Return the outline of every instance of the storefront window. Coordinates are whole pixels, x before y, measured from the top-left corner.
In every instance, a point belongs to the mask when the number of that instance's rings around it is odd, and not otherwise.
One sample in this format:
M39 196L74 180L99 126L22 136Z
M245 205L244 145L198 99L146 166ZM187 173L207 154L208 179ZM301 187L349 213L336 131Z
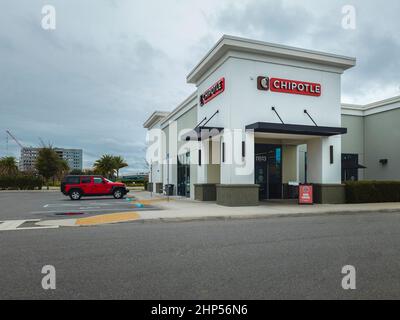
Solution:
M178 195L186 197L190 197L190 154L188 151L188 153L181 155L178 156L178 185L177 187Z
M342 181L358 181L358 166L359 166L358 162L359 158L358 154L342 154Z

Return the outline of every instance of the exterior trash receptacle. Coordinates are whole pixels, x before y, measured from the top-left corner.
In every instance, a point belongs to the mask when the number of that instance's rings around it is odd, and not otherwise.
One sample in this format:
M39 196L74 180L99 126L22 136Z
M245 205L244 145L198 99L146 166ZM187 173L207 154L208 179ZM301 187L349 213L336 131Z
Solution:
M166 195L171 196L174 194L174 185L172 184L169 184L165 185L165 191Z
M298 199L299 195L299 186L290 185L289 188L289 192L288 190L289 195L289 199Z
M288 199L298 199L299 197L299 183L297 182L289 182L287 186L286 195Z

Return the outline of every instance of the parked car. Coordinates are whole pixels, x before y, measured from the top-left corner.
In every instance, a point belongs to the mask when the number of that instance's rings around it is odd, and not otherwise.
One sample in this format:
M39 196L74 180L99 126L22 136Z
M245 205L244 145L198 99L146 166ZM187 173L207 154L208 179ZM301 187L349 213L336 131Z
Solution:
M124 197L129 191L124 183L113 182L101 176L83 176L69 175L65 176L61 184L61 191L64 195L68 196L73 200L79 200L83 196L96 196L113 195L115 199L120 199Z

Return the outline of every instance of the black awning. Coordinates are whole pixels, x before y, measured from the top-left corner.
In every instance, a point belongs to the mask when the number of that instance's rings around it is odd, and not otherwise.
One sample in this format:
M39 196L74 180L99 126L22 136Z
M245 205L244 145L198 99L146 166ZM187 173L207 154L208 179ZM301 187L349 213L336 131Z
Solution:
M368 168L360 164L348 161L342 161L342 169L365 169Z
M194 129L190 132L186 134L182 137L184 139L182 140L191 141L189 140L195 141L199 141L209 139L221 133L224 129L225 128L217 127L207 127L201 126Z
M246 130L254 130L254 132L267 133L273 133L290 134L299 135L322 136L332 136L346 134L347 132L347 128L335 127L307 126L309 125L282 124L280 123L270 123L259 122L246 126Z

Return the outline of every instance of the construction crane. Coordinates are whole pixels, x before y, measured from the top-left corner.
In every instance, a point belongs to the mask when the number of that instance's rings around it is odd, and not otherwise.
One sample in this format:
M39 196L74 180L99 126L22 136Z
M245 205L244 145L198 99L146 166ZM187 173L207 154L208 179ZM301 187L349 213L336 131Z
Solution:
M6 133L19 145L21 149L25 147L13 136L13 134L8 130L6 130Z

